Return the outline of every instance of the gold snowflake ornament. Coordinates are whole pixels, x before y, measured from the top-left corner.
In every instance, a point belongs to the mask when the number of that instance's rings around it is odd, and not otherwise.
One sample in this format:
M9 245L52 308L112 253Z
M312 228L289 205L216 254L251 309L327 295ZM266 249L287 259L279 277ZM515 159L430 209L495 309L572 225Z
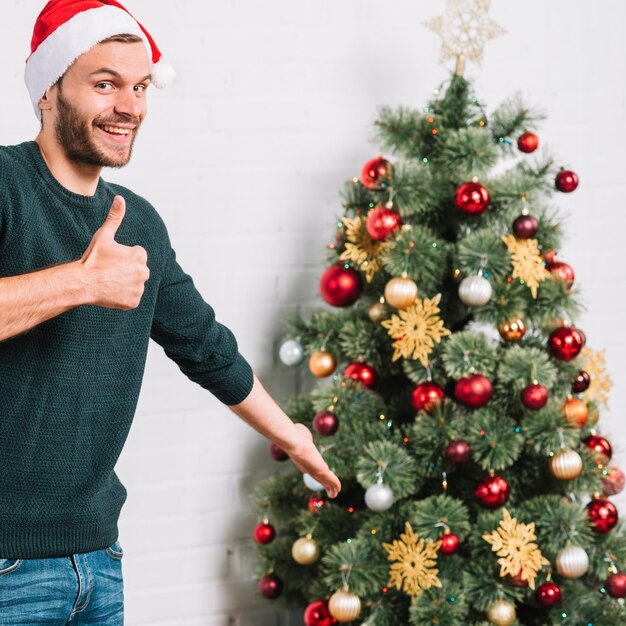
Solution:
M441 61L444 62L448 59L463 56L481 65L486 42L499 36L506 32L500 25L487 16L491 0L447 0L444 14L425 22L427 28L440 36L442 40Z
M365 227L365 222L359 215L354 218L350 218L344 217L342 221L346 228L346 239L345 250L340 256L340 260L350 261L357 265L364 274L367 282L371 282L374 276L382 267L381 255L385 251L389 244L386 242L373 240L370 236Z
M399 310L397 315L393 314L391 318L380 323L388 330L388 334L395 340L392 361L396 361L400 358L418 360L427 368L429 361L428 357L434 348L435 343L439 343L443 337L451 334L437 314L441 311L438 306L442 295L438 294L432 299L416 299L413 305L406 309Z
M582 350L583 364L583 368L590 376L590 384L584 395L585 399L594 401L608 408L608 396L613 384L612 380L606 370L606 361L605 350L599 350L595 351L587 347Z
M420 595L422 591L435 587L443 587L438 575L438 569L435 568L438 550L441 544L431 540L423 541L412 529L411 525L407 522L405 526L405 533L400 535L400 540L394 540L392 544L383 543L383 547L388 554L388 561L394 561L390 568L390 578L388 584L414 597Z
M535 527L534 522L529 524L520 523L510 515L507 509L503 509L503 520L499 523L499 528L492 532L483 534L483 539L492 545L492 551L496 552L500 566L500 576L519 576L523 581L527 581L531 589L535 589L535 577L543 565L551 564L542 554L536 542Z
M514 235L510 234L502 237L502 238L512 257L513 272L513 278L517 278L528 286L534 300L537 296L537 290L540 283L551 275L545 267L543 260L540 254L537 241L533 239L518 240Z

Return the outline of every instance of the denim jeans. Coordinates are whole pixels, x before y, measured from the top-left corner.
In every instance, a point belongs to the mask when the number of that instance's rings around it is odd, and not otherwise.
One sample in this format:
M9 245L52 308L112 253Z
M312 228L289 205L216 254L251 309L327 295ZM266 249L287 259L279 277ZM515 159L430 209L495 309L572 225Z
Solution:
M0 557L0 626L123 626L123 591L122 562L123 550L117 540L110 548L58 558L26 559L8 559Z

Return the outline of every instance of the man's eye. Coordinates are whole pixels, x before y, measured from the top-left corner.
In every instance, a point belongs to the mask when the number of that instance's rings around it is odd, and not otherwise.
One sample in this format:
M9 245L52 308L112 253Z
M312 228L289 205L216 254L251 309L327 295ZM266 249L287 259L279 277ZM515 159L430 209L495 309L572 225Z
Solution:
M108 82L101 82L96 84L96 88L103 90L108 90L112 89L112 84Z
M148 86L141 84L134 86L134 90L141 93L145 92Z

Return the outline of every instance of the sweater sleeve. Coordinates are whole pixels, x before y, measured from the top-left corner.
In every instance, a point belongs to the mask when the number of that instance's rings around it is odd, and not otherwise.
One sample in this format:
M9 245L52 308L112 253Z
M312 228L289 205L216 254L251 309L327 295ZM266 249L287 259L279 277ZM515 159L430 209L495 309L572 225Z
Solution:
M180 369L187 377L212 393L227 406L237 404L245 399L251 391L253 383L252 368L240 353L233 333L225 326L217 322L213 308L206 303L194 285L192 278L183 271L177 261L174 250L170 247L165 261L158 292L151 330L151 338L163 347L167 356L176 362Z

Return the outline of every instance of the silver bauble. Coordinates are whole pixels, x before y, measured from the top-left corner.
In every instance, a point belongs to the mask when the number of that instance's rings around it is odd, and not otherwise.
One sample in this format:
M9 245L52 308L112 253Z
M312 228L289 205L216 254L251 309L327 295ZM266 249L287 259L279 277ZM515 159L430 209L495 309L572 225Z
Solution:
M305 356L303 347L296 339L288 339L281 344L279 350L279 357L282 363L287 366L299 366L304 360Z
M510 626L516 621L516 612L515 605L507 600L502 599L494 602L488 608L487 617L490 622L496 626Z
M331 596L328 603L329 613L339 622L350 622L356 619L361 614L361 599L355 594L346 589L342 591L338 591Z
M395 500L393 492L389 487L382 483L381 483L370 486L365 493L365 503L370 510L377 512L382 512L388 510L393 504Z
M558 553L556 561L556 566L559 573L566 578L580 578L586 573L589 567L589 558L585 550L578 546L568 546Z
M304 473L303 476L304 483L310 490L315 491L320 491L324 489L323 485L316 480L308 473Z
M492 293L492 288L488 280L481 276L477 275L473 275L463 279L459 285L458 294L461 301L468 306L477 307L485 305L490 300Z

